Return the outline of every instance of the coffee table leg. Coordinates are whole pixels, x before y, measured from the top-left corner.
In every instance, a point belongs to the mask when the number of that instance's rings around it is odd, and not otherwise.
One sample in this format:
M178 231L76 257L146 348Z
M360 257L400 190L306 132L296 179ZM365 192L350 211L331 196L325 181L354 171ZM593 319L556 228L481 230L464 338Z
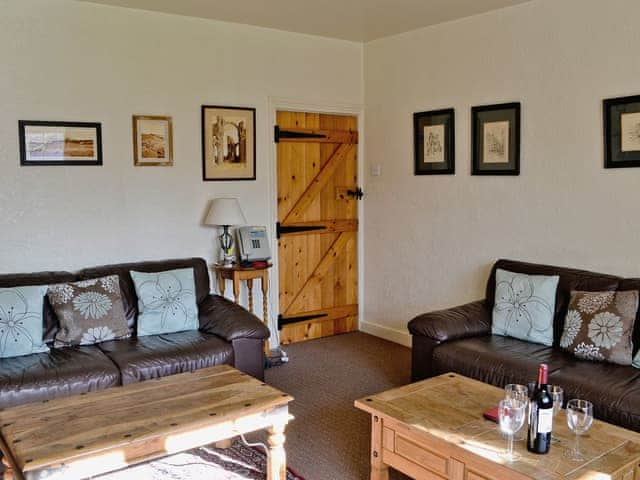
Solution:
M372 423L371 446L371 473L370 480L389 480L389 467L382 462L382 449L383 448L382 441L383 436L382 433L383 423L378 416L372 416Z
M4 468L3 480L14 480L14 476L12 467L6 457L6 456L3 455L2 459L2 463Z
M276 424L271 427L268 432L269 434L268 440L269 450L267 458L267 480L286 480L286 455L284 447L285 437L284 432L285 428L285 424Z

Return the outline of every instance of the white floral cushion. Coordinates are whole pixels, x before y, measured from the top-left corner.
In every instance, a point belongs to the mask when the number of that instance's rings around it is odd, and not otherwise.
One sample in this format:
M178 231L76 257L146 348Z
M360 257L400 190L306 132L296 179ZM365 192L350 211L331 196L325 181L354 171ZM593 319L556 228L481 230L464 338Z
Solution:
M560 347L572 353L578 358L594 361L605 361L622 365L631 365L633 348L632 335L639 302L639 292L635 291L623 291L587 292L575 291L571 293L571 297L560 343Z
M548 346L553 346L553 323L555 308L556 293L559 276L528 275L496 269L496 278L495 301L492 317L492 333L496 335L507 336Z
M127 338L130 334L124 312L118 275L104 277L70 283L51 285L48 290L47 297L59 321L59 329L56 335L54 344L55 348L78 345L89 345L111 340Z
M0 359L50 351L43 338L43 302L47 290L46 286L29 286L0 289Z
M155 273L130 272L138 298L137 336L151 335L199 329L198 311L195 293L195 285L193 267Z

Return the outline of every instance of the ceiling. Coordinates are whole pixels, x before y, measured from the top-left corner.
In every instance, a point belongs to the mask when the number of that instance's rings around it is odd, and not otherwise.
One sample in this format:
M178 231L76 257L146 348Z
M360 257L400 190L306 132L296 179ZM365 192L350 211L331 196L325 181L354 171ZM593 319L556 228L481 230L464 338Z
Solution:
M523 3L530 0L238 0L234 1L226 0L81 0L81 1L211 19L247 24L289 31L363 42L493 10Z

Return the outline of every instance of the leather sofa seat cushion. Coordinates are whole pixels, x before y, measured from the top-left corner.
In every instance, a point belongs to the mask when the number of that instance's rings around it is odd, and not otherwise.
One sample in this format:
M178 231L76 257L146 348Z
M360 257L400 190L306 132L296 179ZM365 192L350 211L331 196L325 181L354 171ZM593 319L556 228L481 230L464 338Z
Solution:
M19 357L0 359L0 409L17 405L71 395L106 389L120 384L120 373L111 360L95 346L84 346L58 349L53 349L48 353L42 353Z
M550 383L560 385L565 391L565 400L576 398L587 399L594 403L595 416L602 420L628 428L632 428L640 423L640 370L632 367L605 363L597 363L577 360L569 353L556 349L511 338L490 335L454 341L437 346L433 354L433 367L436 375L451 371L500 387L510 383L526 384L535 380L538 364L547 362L550 367Z
M234 358L232 345L216 336L197 331L187 331L170 334L153 335L136 338L100 343L99 348L119 367L123 385L185 372L222 364L233 365Z
M569 363L577 361L571 355L553 348L508 337L493 335L488 335L449 342L436 347L433 354L434 367L439 375L451 371L500 387L510 383L526 384L535 380L539 364L546 363L550 364L551 373Z

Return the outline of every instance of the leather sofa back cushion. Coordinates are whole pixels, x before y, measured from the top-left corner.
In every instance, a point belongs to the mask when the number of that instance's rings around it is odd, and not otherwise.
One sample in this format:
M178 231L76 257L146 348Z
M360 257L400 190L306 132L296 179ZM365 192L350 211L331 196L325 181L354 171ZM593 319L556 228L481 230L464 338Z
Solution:
M556 300L554 320L554 346L559 346L560 337L562 333L570 297L572 291L610 291L618 289L623 279L616 276L563 267L523 262L504 259L500 259L494 264L487 282L486 293L487 309L492 310L494 306L495 296L495 283L496 269L502 269L517 273L522 273L530 275L556 275L560 277L556 294ZM634 339L634 345L636 345L637 335Z
M133 282L129 272L132 271L152 273L185 268L193 268L196 293L196 301L199 305L209 294L210 288L208 268L205 261L200 258L192 258L188 259L181 259L110 265L88 268L78 272L81 280L92 279L115 274L119 276L125 315L129 327L133 332L136 327L135 323L138 312L138 300Z
M76 275L70 272L62 271L51 271L47 272L43 272L20 274L4 274L0 275L0 288L9 288L19 286L27 286L48 285L60 283L72 282L78 279ZM50 347L53 343L58 329L57 319L47 298L45 298L43 309L44 335L44 340Z

